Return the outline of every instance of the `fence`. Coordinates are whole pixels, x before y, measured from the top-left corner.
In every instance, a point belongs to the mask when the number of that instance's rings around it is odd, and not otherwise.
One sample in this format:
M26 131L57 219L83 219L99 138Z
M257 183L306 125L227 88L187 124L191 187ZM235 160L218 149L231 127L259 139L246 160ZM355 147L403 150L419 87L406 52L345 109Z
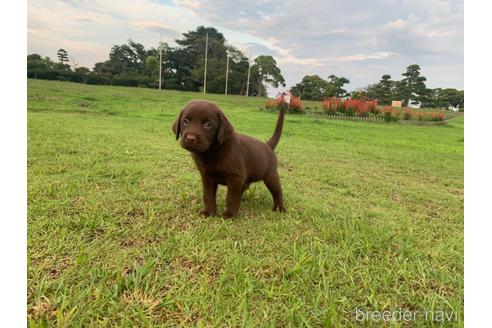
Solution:
M443 125L447 124L447 118L446 120L440 121L430 121L412 120L399 120L398 122L401 124L408 124L427 125Z
M385 119L380 117L369 117L351 116L347 116L335 115L326 113L318 112L306 112L306 116L317 118L329 119L342 120L363 121L378 122L385 122ZM434 121L412 120L399 120L398 123L403 124L407 124L430 125L443 125L447 123L448 118L443 121Z
M379 117L368 117L350 116L346 116L336 115L319 112L306 112L306 115L311 117L328 119L349 120L369 121L378 122L384 122L384 119Z

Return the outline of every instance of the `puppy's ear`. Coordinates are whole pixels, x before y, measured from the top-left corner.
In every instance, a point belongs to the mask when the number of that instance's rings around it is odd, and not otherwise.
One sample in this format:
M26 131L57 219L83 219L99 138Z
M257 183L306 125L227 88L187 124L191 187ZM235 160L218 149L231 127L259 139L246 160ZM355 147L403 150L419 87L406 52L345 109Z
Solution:
M180 135L181 119L182 119L183 111L185 110L182 110L178 116L178 117L174 123L173 122L172 129L176 136L176 140L178 140Z
M218 112L219 121L219 125L217 135L217 140L219 144L222 144L227 140L232 137L233 133L233 127L227 118L222 111Z

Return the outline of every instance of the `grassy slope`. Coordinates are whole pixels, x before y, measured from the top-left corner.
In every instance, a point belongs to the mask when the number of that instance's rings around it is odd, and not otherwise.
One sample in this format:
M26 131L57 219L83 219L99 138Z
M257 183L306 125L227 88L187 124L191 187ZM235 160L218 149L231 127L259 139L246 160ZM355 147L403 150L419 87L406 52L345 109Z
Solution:
M322 121L294 115L288 116L277 153L288 213L271 213L272 198L263 184L253 185L243 198L239 219L201 218L197 214L201 206L201 185L190 156L178 145L169 129L180 108L192 98L203 98L203 94L118 87L107 87L29 80L28 85L28 312L31 324L112 325L139 326L160 324L170 326L195 324L235 326L323 326L355 325L354 312L356 306L366 309L454 310L458 312L458 321L448 325L462 325L463 308L463 118L457 118L446 126L409 126L342 121ZM272 135L276 114L259 111L263 100L233 96L207 95L219 104L239 131L266 140ZM225 189L219 187L218 208L224 209Z

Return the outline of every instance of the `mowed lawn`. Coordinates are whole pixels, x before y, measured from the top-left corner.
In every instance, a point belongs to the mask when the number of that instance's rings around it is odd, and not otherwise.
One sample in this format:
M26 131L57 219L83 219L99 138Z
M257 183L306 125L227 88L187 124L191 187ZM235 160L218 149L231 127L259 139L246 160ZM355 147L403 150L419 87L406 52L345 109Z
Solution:
M287 115L282 137L276 150L287 213L273 213L271 195L262 183L253 184L244 195L237 219L205 218L198 215L202 200L200 177L189 154L179 146L169 128L186 101L198 98L210 99L220 106L238 131L266 140L272 135L277 117L275 113L260 111L264 99L143 89L28 80L28 319L31 326L111 326L298 327L391 326L387 323L355 320L356 308L371 311L397 310L454 312L457 320L442 322L392 322L391 327L463 326L463 286L463 183L464 150L463 117L456 118L444 126L419 126L379 123L319 120L299 115ZM226 189L221 186L218 193L219 212L224 210Z

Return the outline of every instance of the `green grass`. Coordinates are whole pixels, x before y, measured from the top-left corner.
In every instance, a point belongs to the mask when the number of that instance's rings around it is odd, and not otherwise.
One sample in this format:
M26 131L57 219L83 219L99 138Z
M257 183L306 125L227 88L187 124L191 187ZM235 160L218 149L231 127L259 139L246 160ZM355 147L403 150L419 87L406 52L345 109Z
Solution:
M369 310L456 311L458 320L450 322L395 322L391 326L463 326L463 290L463 117L458 117L444 126L413 126L345 121L319 120L288 114L277 154L287 213L273 213L271 196L263 184L255 184L244 194L238 219L203 218L197 214L201 207L201 182L189 154L178 146L170 127L181 107L192 98L205 98L217 102L238 131L266 140L272 135L277 114L260 111L263 99L129 88L28 80L28 317L30 326L112 326L141 327L145 326L302 327L381 326L381 322L356 322L354 312L357 307ZM225 208L225 187L219 187L218 210Z

